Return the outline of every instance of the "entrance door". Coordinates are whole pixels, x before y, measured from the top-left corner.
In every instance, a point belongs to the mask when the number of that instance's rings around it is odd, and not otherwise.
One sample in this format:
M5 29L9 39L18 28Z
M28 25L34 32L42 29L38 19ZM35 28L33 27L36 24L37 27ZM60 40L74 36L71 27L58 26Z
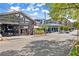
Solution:
M26 29L21 29L21 35L27 35L28 34L28 30Z

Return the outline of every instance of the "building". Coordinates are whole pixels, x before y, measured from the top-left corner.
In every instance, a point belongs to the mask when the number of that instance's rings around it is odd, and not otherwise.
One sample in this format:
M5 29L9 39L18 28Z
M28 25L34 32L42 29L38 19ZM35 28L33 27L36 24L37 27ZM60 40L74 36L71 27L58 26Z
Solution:
M70 27L72 29L70 30L75 30L75 27L73 27L73 23L77 21L78 20L73 19L69 18L71 19L67 19L67 21L63 24Z
M51 32L58 32L59 31L59 27L62 26L56 21L47 20L46 22L48 27L48 30L46 31Z
M43 19L35 19L36 23L36 25L40 25L44 24L45 20Z
M61 26L59 23L59 22L51 20L38 19L34 20L36 21L36 26L37 24L36 28L40 28L40 26L46 24L46 26L49 28L45 30L48 32L58 32L59 30L60 25Z
M17 35L29 35L33 34L34 24L35 26L35 21L27 15L25 13L21 12L8 12L6 13L0 13L0 33L4 36Z

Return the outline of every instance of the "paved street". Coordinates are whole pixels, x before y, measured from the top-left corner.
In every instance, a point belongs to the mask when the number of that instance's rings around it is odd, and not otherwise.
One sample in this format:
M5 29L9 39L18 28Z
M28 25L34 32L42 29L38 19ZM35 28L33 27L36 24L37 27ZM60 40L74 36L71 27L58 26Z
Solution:
M8 52L6 51L19 51L17 52L21 54L16 54L16 53L12 55L40 55L38 56L42 55L46 55L46 53L49 53L49 55L65 55L63 53L67 50L68 51L67 54L68 54L71 47L70 46L72 42L72 40L77 39L77 37L70 34L65 34L67 33L62 34L56 33L50 33L52 34L40 35L36 35L24 36L20 36L8 37L4 37L4 41L0 41L0 52L2 52L0 55L8 55ZM25 51L25 53L27 49L27 51L28 52L24 54L23 51ZM33 51L30 51L30 54L28 53L30 49ZM44 49L44 51L42 52L43 51L38 49ZM27 48L22 48L24 47L29 47ZM11 55L10 52L9 54ZM51 47L52 46L54 47ZM56 50L57 49L59 50ZM42 54L43 53L45 54ZM55 54L52 54L53 53Z

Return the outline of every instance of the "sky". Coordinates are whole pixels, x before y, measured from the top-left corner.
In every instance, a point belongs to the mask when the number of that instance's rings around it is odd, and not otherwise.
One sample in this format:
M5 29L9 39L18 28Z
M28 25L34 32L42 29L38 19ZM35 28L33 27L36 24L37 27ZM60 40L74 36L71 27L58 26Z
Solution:
M27 14L33 18L34 19L45 19L45 13L46 15L46 19L50 19L51 17L48 15L49 11L49 7L44 3L0 3L0 13L8 12L17 11L21 11Z

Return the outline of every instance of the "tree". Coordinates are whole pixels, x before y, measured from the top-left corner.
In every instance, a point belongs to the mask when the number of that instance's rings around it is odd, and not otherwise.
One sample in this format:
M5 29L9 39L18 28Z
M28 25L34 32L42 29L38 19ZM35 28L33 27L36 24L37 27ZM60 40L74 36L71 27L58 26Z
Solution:
M51 3L46 5L50 6L49 7L50 13L49 14L53 20L60 21L62 23L65 18L67 19L68 18L72 18L77 20L78 23L79 21L79 3ZM79 30L79 24L78 26L76 25L77 26L77 30ZM61 17L60 18L60 16L61 16ZM79 31L78 32L79 34Z
M78 11L79 7L79 4L77 3L51 3L46 5L50 6L49 7L50 13L49 14L54 20L58 20L63 19L67 16L71 17L72 18L77 19L77 18L79 15L79 9ZM61 18L60 16L61 14Z
M73 28L74 26L77 30L79 26L79 22L75 22L72 24Z

